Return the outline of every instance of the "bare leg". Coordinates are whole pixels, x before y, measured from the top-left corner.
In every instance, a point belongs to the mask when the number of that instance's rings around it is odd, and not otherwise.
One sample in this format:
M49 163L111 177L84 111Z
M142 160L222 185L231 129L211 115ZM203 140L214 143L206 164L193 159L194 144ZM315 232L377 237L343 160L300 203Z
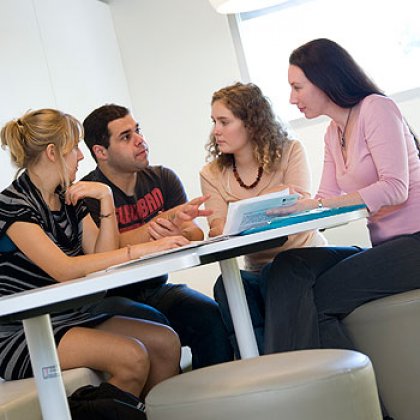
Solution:
M150 389L158 383L179 373L180 353L180 342L178 336L170 327L149 321L119 317L113 317L96 328L103 330L116 332L123 335L134 337L142 342L146 348L149 356L150 364L150 369L148 379L145 385L142 395L145 396Z
M118 317L113 317L93 329L79 327L73 328L66 333L60 342L58 348L58 354L62 370L79 367L88 367L111 374L109 382L118 387L137 396L146 394L156 384L179 373L180 349L180 342L175 332L169 327L147 321Z
M58 355L62 370L80 367L87 367L109 373L110 377L109 382L114 385L123 390L137 396L142 392L148 377L150 368L150 364L147 351L143 344L135 338L121 335L106 331L90 328L76 327L69 330L63 337L58 346Z

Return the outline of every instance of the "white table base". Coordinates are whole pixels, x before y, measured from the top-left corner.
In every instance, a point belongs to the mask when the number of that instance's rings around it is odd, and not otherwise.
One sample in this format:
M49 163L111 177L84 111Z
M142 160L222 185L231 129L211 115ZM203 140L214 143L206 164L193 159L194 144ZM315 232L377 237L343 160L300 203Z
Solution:
M226 293L239 349L240 349L241 358L245 359L259 356L257 344L246 299L245 293L239 269L238 263L236 258L232 258L225 260L219 261Z
M49 314L39 316L23 320L23 324L26 338L29 350L41 408L43 420L71 420L71 418L62 378Z

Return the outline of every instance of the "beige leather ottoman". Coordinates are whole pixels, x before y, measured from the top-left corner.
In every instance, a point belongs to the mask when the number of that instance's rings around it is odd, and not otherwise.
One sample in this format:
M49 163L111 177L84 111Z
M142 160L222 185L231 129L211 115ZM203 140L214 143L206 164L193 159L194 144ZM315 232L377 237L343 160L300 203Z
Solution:
M37 391L34 378L6 382L0 379L0 420L42 420L42 417L37 394ZM90 369L82 368L68 370L63 372L63 380L67 395L71 394L78 388L87 384L98 385L101 380L101 375Z
M307 350L270 355L217 365L183 374L165 381L153 388L146 399L146 409L149 420L281 420L382 420L373 370L369 358L357 352L342 350Z
M414 290L367 303L358 308L345 318L344 322L353 341L359 350L368 355L371 360L375 370L379 390L384 403L390 415L397 420L411 420L420 419L420 393L419 389L420 381L420 290Z

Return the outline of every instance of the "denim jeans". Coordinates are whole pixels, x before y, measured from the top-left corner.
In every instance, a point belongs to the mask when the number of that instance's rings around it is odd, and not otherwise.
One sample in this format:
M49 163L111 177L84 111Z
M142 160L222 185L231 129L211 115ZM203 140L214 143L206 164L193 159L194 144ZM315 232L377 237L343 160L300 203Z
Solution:
M259 352L263 355L264 349L264 304L261 292L261 276L258 272L241 271L241 276L250 313ZM223 282L222 276L219 276L214 287L214 296L219 305L223 320L225 324L230 341L235 353L236 358L239 359L240 355L235 334L232 318L230 312L226 294Z
M166 275L161 281L152 282L148 285L140 283L108 291L110 296L90 308L90 312L101 313L105 312L116 315L128 316L168 324L176 331L180 338L181 344L191 347L193 369L233 360L233 353L221 315L218 304L214 300L203 294L190 288L184 284L177 284L165 283Z

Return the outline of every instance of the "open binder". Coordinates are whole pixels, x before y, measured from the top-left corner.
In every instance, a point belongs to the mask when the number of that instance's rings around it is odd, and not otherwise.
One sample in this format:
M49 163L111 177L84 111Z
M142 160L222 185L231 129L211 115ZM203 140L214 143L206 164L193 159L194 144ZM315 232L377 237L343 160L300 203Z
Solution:
M334 208L323 208L306 211L303 212L293 213L283 216L277 216L273 217L268 221L259 225L242 231L239 235L245 235L263 231L266 230L278 228L322 218L345 213L357 210L366 209L366 205L362 204L361 205L357 205Z
M223 232L223 236L237 235L244 231L267 223L274 218L266 213L268 210L281 207L290 206L294 204L300 196L297 194L289 194L289 190L286 189L281 191L263 195L230 203L228 207L228 211L226 221Z

